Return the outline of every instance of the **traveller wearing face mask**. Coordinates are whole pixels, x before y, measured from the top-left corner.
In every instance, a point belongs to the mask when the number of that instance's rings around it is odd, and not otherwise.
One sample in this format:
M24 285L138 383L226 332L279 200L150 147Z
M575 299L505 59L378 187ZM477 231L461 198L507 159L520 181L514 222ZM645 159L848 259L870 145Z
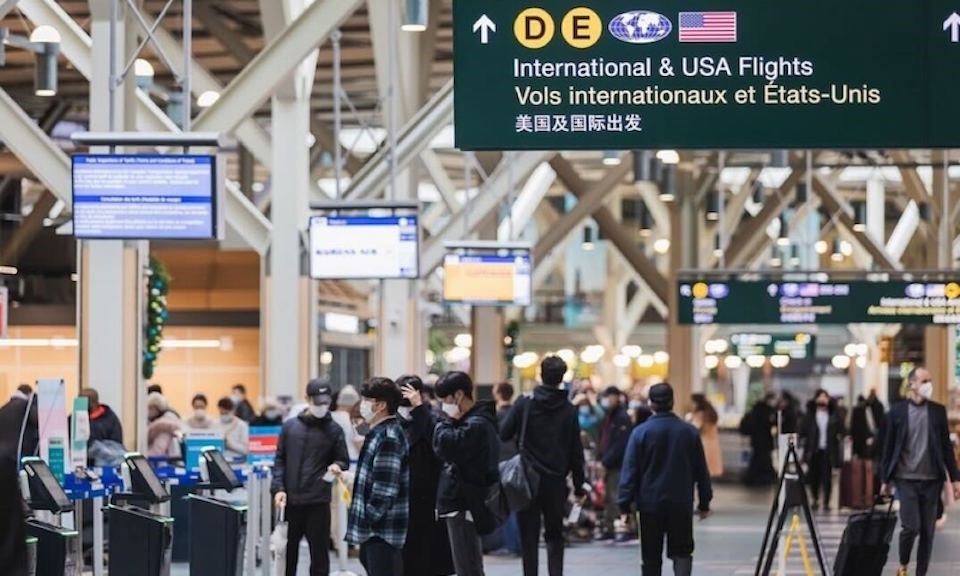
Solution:
M215 421L210 416L208 410L208 398L203 394L196 394L192 400L192 412L190 416L185 422L185 426L189 429L199 430L204 429L209 429L215 427Z
M249 423L254 419L256 413L251 403L247 400L246 393L246 387L242 384L235 384L232 389L230 398L233 402L235 407L234 411L237 418Z
M841 466L843 461L842 440L844 433L844 423L835 412L835 406L829 394L824 390L817 390L800 431L800 437L803 448L803 458L807 468L807 478L812 498L812 508L817 508L822 493L824 510L830 510L833 470Z
M253 419L250 426L281 426L283 422L283 414L276 400L272 398L268 398L263 401L263 410L261 414Z
M398 386L388 378L376 377L369 380L361 388L361 415L369 426L358 462L349 514L346 541L359 546L360 560L368 576L391 576L416 573L403 569L402 552L408 533L410 499L410 476L407 438L396 416L402 397Z
M245 460L248 450L249 428L248 424L234 415L235 405L229 397L225 397L218 400L219 419L216 428L223 433L225 445L224 455L228 460L235 461Z
M438 489L437 506L438 516L446 521L456 574L460 576L484 576L481 536L496 529L496 522L491 523L484 503L490 488L499 481L499 455L500 443L494 403L490 401L475 401L473 381L464 372L451 372L444 375L437 383L435 390L446 418L439 420L434 433L433 446L436 454L445 462Z
M309 575L314 576L326 576L330 571L329 552L331 517L331 474L336 476L349 468L349 459L342 429L330 416L332 392L328 383L312 379L307 386L307 408L297 416L285 421L279 438L272 487L277 508L286 508L285 516L288 523L288 536L286 558L286 574L297 574L300 540L306 536L310 549L311 563Z
M615 521L619 518L618 493L622 466L627 443L633 427L629 414L623 404L622 392L616 386L610 386L602 393L601 404L606 413L600 428L600 438L598 448L598 456L602 463L605 490L604 499L604 513L602 527L598 540L611 540L615 538ZM628 535L623 534L621 540L627 539Z
M918 366L912 369L908 376L909 389L907 401L894 405L888 416L880 470L883 493L890 494L895 486L900 502L900 516L902 527L899 546L900 566L897 576L906 576L914 543L919 535L916 576L926 576L931 556L941 488L949 475L955 497L960 498L960 475L951 444L945 407L931 400L934 388L930 373L926 368Z
M532 395L519 398L500 428L500 440L516 439L529 463L539 474L539 482L534 489L535 496L528 506L517 513L521 541L523 576L537 576L539 564L539 543L542 525L547 555L549 576L563 576L564 540L563 530L564 508L567 501L567 477L570 476L575 496L580 500L586 496L585 485L584 453L577 413L560 386L569 367L557 356L548 356L541 363L541 385L537 386ZM524 433L524 420L529 422Z
M405 573L427 576L449 575L453 573L453 565L445 522L435 514L438 483L443 464L433 451L432 440L436 419L431 408L425 401L422 394L424 385L418 376L402 376L396 380L403 398L398 409L398 416L409 443L410 497L409 529L402 554Z

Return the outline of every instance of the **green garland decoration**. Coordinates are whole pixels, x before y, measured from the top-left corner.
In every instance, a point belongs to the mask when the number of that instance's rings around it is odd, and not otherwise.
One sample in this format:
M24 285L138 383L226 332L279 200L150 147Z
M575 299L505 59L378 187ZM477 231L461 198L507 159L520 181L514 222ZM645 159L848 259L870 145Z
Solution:
M144 329L144 342L142 372L144 378L149 379L153 376L162 347L162 337L163 329L169 317L167 306L167 296L171 279L167 268L157 259L151 257L147 274L147 320Z

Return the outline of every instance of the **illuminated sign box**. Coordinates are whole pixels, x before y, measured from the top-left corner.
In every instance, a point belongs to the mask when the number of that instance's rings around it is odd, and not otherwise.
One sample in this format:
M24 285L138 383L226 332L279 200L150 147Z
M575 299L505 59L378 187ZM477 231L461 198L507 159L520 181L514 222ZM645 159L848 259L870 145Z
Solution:
M415 279L419 277L419 240L418 219L415 214L378 216L370 215L351 216L329 215L311 217L309 224L310 252L310 273L314 279Z
M221 191L217 157L208 155L105 155L74 155L72 159L73 231L77 238L86 239L203 240L216 239L222 234Z
M532 280L533 268L530 246L523 244L476 243L448 244L443 264L443 297L445 302L479 305L506 305L529 306L532 300Z
M893 280L878 282L859 279L847 281L714 280L704 279L681 280L678 284L678 319L681 324L839 324L862 323L945 324L960 324L960 280L921 281Z
M785 334L753 333L741 333L731 335L730 340L735 355L745 359L750 356L787 356L794 360L810 359L815 357L815 337L807 333Z

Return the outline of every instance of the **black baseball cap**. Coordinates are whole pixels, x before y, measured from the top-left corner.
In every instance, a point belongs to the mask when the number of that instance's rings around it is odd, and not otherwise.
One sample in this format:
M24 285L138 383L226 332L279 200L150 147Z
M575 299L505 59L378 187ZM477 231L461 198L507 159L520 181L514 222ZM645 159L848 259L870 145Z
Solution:
M650 388L649 395L648 395L650 403L656 406L669 408L672 407L674 400L674 393L672 387L666 383L658 383Z
M306 391L307 395L314 404L332 404L333 394L332 388L326 380L314 379L308 383Z

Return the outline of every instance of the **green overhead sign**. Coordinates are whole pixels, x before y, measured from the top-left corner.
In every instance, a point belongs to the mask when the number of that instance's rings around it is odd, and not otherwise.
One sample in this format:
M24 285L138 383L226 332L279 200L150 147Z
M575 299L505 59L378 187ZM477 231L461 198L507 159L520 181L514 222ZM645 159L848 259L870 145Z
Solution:
M769 0L765 1L611 0L590 3L571 0L457 0L454 4L455 143L462 149L796 148L909 148L960 147L960 0Z
M956 281L922 282L899 281L874 282L862 280L844 281L785 281L781 280L731 281L688 279L679 282L678 321L682 324L837 324L864 323L941 324L960 324L960 278Z

